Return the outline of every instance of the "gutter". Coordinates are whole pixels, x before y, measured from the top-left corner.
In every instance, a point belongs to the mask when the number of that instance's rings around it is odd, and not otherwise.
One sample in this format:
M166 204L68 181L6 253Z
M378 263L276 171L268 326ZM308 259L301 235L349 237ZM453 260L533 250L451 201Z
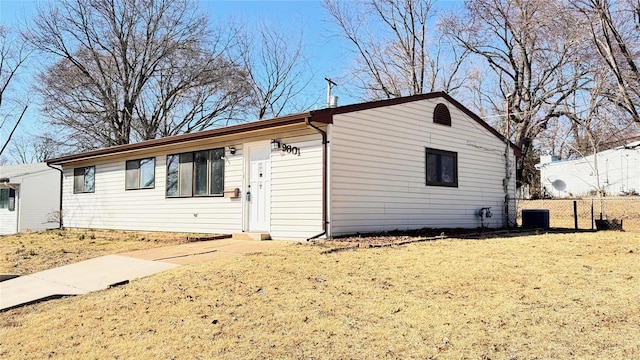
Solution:
M50 168L56 170L60 172L60 176L59 195L59 229L63 229L63 212L62 214L63 206L63 170L58 168L54 167L47 162L46 165Z
M328 145L327 137L327 133L313 124L312 123L311 116L306 116L305 121L306 125L312 128L322 136L322 142L323 146L322 159L323 166L322 167L322 187L323 191L322 198L322 232L307 239L307 241L313 240L327 234L327 227L328 223L327 218L328 195L327 166L328 159L327 154L327 143Z

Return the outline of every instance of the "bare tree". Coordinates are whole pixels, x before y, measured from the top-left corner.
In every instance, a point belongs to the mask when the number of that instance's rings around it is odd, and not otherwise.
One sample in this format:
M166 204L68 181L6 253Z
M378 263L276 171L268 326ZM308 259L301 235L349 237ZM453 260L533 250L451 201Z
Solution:
M277 117L287 110L291 112L305 110L309 107L296 102L297 98L309 83L313 75L303 54L302 31L298 37L290 34L285 36L282 30L270 24L262 22L258 24L256 29L245 27L249 31L244 34L243 43L243 62L251 87L251 107L255 109L256 114L259 119L266 117Z
M606 149L604 146L615 143L620 139L622 134L626 133L624 127L607 118L616 111L600 94L600 83L592 83L590 87L581 91L577 91L563 100L561 106L557 107L555 113L557 117L553 126L549 126L546 132L541 134L538 141L542 143L549 133L556 136L552 140L545 143L545 148L550 149L560 159L568 159L587 156Z
M430 27L435 12L433 0L364 0L349 2L341 2L337 0L325 0L324 5L345 38L354 46L357 60L354 72L362 87L370 98L389 98L438 91L454 92L461 87L464 79L462 64L469 51L465 48L458 48L449 43L446 38Z
M151 79L149 89L144 94L136 109L137 121L132 125L137 137L143 140L204 130L215 124L223 126L242 117L235 114L241 109L245 109L249 103L248 94L251 88L247 72L241 68L241 59L234 61L227 57L229 47L235 46L234 39L227 37L216 37L214 48L206 50L194 48L167 58L164 67ZM209 36L221 36L220 32ZM213 54L212 49L219 52Z
M536 137L547 128L548 122L557 117L556 110L570 94L584 85L586 81L582 76L587 73L586 69L574 68L578 55L579 33L570 25L574 23L562 2L542 0L471 0L465 3L468 12L462 16L452 15L441 20L440 27L458 44L487 62L497 83L498 94L485 94L486 103L493 104L495 112L504 113L505 103L508 110L514 143L520 147L526 155Z
M227 120L231 109L237 105L243 77L241 69L225 56L224 48L232 45L233 35L220 32L211 33L206 18L199 14L195 2L188 0L63 0L39 12L31 29L26 35L26 39L39 50L57 57L57 62L42 74L39 88L44 96L44 111L56 126L66 132L79 148L83 149L123 144L133 141L198 130L213 126L220 119Z
M25 47L23 43L18 41L13 37L11 32L7 27L0 25L0 135L5 138L0 144L0 155L2 155L22 120L29 106L28 101L20 100L13 96L8 96L11 90L11 85L15 83L16 75L31 53Z
M572 2L572 8L575 12L586 24L584 28L591 40L590 45L594 46L600 60L598 66L604 66L610 74L611 86L602 93L609 101L624 110L632 121L640 123L640 65L638 61L640 54L640 2L624 1L617 1L613 3L608 0L582 0Z
M568 9L574 18L573 27L581 34L576 51L577 56L573 57L574 62L565 73L565 77L572 76L581 84L565 97L553 113L558 117L538 140L545 141L546 149L554 149L553 153L562 158L582 157L625 144L640 134L640 127L629 119L636 119L633 113L638 111L634 108L640 83L633 74L634 62L640 48L636 42L640 33L634 24L634 6L639 5L626 2L617 2L613 14L611 4L607 1L589 1L571 2ZM550 133L556 133L555 142L548 142ZM624 25L624 37L615 27ZM624 50L617 51L617 46ZM620 87L620 81L625 85Z
M62 155L64 147L63 143L55 138L52 133L46 132L40 135L23 134L16 137L12 143L8 151L14 162L19 163L32 163L41 162L54 157Z
M583 58L584 62L577 63L572 67L576 83L580 82L581 86L577 86L554 107L553 116L546 124L545 129L538 134L536 138L537 149L532 149L550 153L561 159L569 159L582 158L618 146L626 144L630 138L640 135L640 131L635 130L635 124L627 119L620 108L611 103L607 97L610 81L608 74L594 64L590 64L587 58ZM521 180L526 183L533 184L537 181L538 172L524 172L526 178ZM594 161L591 165L595 175L602 171L594 156ZM582 73L585 66L590 70L587 74ZM584 51L588 52L589 48L585 46ZM597 190L602 190L598 183ZM565 75L571 74L567 71Z

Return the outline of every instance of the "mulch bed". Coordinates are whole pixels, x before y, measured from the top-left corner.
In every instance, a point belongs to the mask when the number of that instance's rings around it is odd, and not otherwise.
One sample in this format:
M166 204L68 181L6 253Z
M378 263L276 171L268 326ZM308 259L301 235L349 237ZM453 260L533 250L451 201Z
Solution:
M401 231L398 230L386 232L359 234L335 237L330 239L315 240L312 244L330 248L322 252L322 254L361 249L399 246L412 243L439 240L451 238L458 239L470 239L479 240L500 237L509 237L531 235L535 235L558 232L575 232L579 230L567 229L524 229L520 228L514 229L465 229L461 228L443 229L424 228L424 229Z

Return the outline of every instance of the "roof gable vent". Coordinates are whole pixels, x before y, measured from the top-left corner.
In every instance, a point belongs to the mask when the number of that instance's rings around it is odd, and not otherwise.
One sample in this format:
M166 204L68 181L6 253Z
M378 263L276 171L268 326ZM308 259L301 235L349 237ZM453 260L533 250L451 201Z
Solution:
M450 113L447 106L442 103L438 103L440 104L437 104L434 110L433 118L433 122L439 124L449 126L451 126L451 118Z

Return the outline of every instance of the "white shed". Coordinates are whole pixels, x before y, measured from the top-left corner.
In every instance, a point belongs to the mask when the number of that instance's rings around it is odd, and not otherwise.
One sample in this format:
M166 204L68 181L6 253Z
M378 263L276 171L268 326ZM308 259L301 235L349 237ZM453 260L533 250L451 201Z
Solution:
M541 156L540 164L535 166L540 170L541 184L544 192L554 197L569 197L596 194L600 189L608 195L622 195L640 192L640 141L632 143L582 158L571 160L559 161L553 156Z
M46 162L45 163L27 164L0 166L0 235L10 234L25 231L36 231L59 227L58 216L60 201L60 172L47 166Z
M363 232L415 229L427 227L502 227L515 224L515 157L520 151L477 116L445 93L432 93L408 97L337 107L98 150L51 159L49 163L63 166L64 173L63 204L64 222L67 227L199 232L210 233L263 233L277 239L305 239ZM491 218L478 216L481 208L490 208Z

